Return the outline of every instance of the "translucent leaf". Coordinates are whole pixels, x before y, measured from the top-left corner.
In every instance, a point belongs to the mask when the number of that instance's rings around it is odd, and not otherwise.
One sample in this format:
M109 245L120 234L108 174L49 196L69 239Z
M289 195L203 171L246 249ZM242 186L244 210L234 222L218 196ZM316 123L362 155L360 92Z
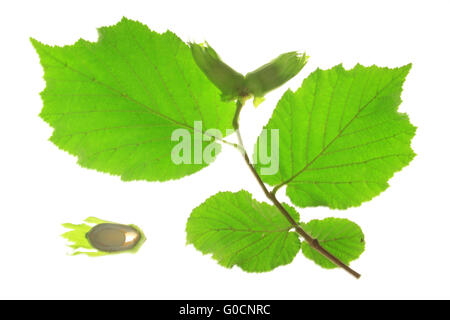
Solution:
M236 265L248 272L262 272L269 271L279 266L289 264L300 250L300 241L296 233L290 231L291 225L280 213L277 208L266 203L262 203L252 199L251 194L245 191L240 191L236 193L228 192L221 192L209 198L202 204L193 210L187 224L187 242L192 244L204 254L212 253L212 257L221 265L230 268ZM299 214L291 207L284 205L293 218L298 222Z
M408 115L397 112L403 83L411 65L393 69L374 66L366 67L358 65L349 71L339 65L329 70L317 70L310 75L296 92L288 90L280 100L267 126L266 137L260 136L259 141L264 138L271 142L272 133L270 129L279 129L279 143L273 146L264 144L257 148L254 156L259 163L260 153L278 155L279 146L279 170L274 174L265 176L260 163L258 169L264 181L278 188L287 184L287 194L293 203L301 207L316 206L325 206L342 209L360 204L373 198L388 187L388 180L411 161L415 155L410 146L411 140L415 133L415 127L409 123Z
M195 64L188 46L174 34L169 31L161 34L152 31L142 24L125 18L115 26L99 28L99 40L94 43L80 39L74 45L59 47L45 45L31 38L45 72L44 76L47 86L41 94L44 104L41 117L55 129L50 140L59 147L78 157L78 161L81 166L121 176L122 180L138 180L161 181L178 178L194 173L207 165L207 161L194 161L194 156L208 148L220 151L220 146L211 138L217 135L206 131L213 128L218 129L224 137L227 129L231 128L235 108L234 104L221 101L220 93ZM199 137L194 143L193 138L188 149L190 163L175 164L171 159L171 152L180 140L170 141L175 129L184 129L193 136L196 131ZM201 121L201 128L195 127L194 121Z
M302 224L304 230L319 241L320 245L344 263L348 265L352 261L358 258L364 250L365 246L364 235L358 225L353 222L346 219L331 218L327 218L323 220L313 220L306 224ZM321 266L328 269L336 268L337 266L311 247L307 242L302 242L302 251L305 256Z

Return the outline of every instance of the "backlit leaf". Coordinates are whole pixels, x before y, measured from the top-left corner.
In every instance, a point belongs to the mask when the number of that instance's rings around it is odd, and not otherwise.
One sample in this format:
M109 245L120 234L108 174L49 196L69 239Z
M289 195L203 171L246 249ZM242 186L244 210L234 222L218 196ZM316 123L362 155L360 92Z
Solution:
M347 264L356 259L361 255L365 247L364 235L358 225L346 219L331 218L327 218L322 220L313 220L306 224L302 224L306 232L319 241L320 245L344 263ZM302 242L302 251L305 256L321 266L328 269L336 268L337 266L311 247L307 242Z
M295 232L290 231L292 227L286 219L280 213L277 208L266 203L262 203L252 199L251 194L245 191L240 191L236 193L228 192L221 192L211 197L199 206L193 210L187 224L187 242L193 244L197 249L205 254L211 253L213 258L221 265L230 268L236 265L248 272L262 272L269 271L281 265L289 264L300 250L300 240ZM284 205L292 217L298 222L299 214L291 207Z
M41 94L44 104L41 117L55 129L50 140L59 147L78 157L78 161L81 166L121 176L122 180L165 180L179 178L193 173L208 165L203 161L194 164L195 143L191 140L190 151L191 164L175 164L171 159L171 151L180 141L171 141L171 136L175 129L186 129L190 134L199 133L199 140L216 135L205 131L216 128L225 136L226 130L232 128L232 120L235 108L234 104L221 101L219 91L205 76L194 62L189 47L174 34L169 31L161 34L152 31L145 25L125 18L115 26L99 28L99 38L97 42L89 42L81 39L71 46L48 46L31 38L45 72L44 76L47 86ZM201 152L216 141L203 141L203 145L196 149ZM201 129L195 129L194 121L201 121Z
M317 70L310 75L296 92L288 90L280 100L267 126L267 141L271 141L271 129L279 129L279 171L272 175L266 175L261 171L262 165L257 165L264 181L278 188L287 184L287 194L293 203L301 207L320 206L343 209L360 204L373 198L388 187L388 180L411 161L415 155L410 146L411 140L415 133L415 128L409 121L408 116L397 111L401 98L402 85L410 69L411 65L393 69L386 68L357 66L350 70L346 70L339 65L329 70ZM260 151L270 154L278 152L278 145L273 148L264 144L257 151L253 157L258 158Z

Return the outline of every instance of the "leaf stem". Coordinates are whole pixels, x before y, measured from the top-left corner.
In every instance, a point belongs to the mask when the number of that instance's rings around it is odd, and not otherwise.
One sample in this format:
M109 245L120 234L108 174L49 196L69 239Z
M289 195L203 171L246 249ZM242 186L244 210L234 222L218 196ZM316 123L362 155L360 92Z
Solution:
M273 203L280 212L289 222L298 234L314 249L337 266L341 268L356 278L359 279L361 275L352 269L324 248L321 245L318 240L309 235L290 215L276 197L275 193L277 189L276 187L271 193L264 183L253 165L250 161L248 154L244 146L242 137L239 128L239 116L244 104L239 98L236 103L236 110L233 122L233 127L236 132L239 144L239 148L247 165L259 184L267 198Z

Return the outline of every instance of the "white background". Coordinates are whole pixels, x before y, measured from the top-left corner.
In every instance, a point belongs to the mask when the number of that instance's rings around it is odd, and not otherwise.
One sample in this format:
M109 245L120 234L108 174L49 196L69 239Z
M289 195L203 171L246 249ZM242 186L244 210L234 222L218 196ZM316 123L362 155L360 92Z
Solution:
M3 1L0 5L1 50L0 55L0 136L1 142L0 175L0 298L62 298L241 299L390 298L450 298L449 213L449 121L450 1L444 1L260 1L110 1ZM379 196L357 208L341 211L322 208L301 210L302 220L332 216L346 217L357 222L365 232L367 244L365 253L351 265L364 276L357 281L341 270L326 271L300 255L291 264L263 274L248 274L238 268L226 269L185 243L185 223L192 209L218 191L247 189L261 202L264 196L237 152L227 146L214 164L196 174L177 181L163 183L123 182L117 177L78 167L74 158L47 141L53 130L38 117L42 104L39 94L44 88L43 71L28 38L32 36L45 43L61 45L73 44L79 37L94 41L97 37L96 28L117 23L123 16L141 21L156 31L171 30L185 40L207 41L221 54L222 58L244 74L283 52L294 50L306 51L311 57L306 68L285 86L268 95L266 102L257 109L248 104L242 114L243 137L251 147L261 128L268 120L276 102L288 87L296 89L307 75L316 68L328 68L342 62L347 69L358 63L394 67L413 62L413 67L405 83L401 111L407 112L418 130L412 146L418 155L413 162L390 180L391 187ZM65 230L59 225L64 222L78 223L89 216L139 225L149 238L137 255L126 254L99 258L71 257L60 234Z

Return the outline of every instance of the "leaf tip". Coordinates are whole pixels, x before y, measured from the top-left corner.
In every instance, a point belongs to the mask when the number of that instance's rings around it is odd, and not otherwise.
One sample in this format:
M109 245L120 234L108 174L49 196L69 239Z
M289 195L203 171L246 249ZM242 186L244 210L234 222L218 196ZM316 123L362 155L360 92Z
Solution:
M39 41L36 39L32 37L29 37L29 40L31 44L35 49L37 52L38 48L39 47L43 45L40 41Z

